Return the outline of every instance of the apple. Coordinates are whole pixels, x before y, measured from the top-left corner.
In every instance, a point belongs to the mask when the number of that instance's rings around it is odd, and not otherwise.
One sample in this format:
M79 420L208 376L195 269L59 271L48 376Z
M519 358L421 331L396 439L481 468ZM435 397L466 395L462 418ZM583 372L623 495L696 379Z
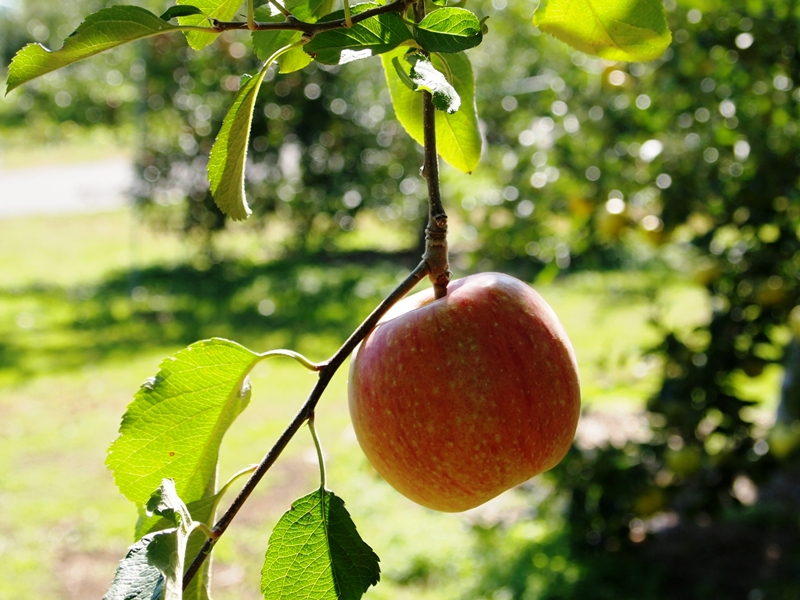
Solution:
M486 272L451 282L445 297L437 300L430 289L401 300L362 342L352 356L349 383L349 404L353 426L362 450L378 473L399 492L425 507L448 512L469 510L555 466L566 454L574 438L580 411L579 377L574 353L564 330L551 308L537 292L512 276Z

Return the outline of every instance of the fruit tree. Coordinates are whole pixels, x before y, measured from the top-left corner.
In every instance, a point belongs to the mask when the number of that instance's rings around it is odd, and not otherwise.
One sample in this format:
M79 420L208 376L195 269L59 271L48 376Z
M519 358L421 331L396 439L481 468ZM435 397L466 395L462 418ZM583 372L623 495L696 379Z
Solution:
M194 51L210 45L225 31L246 31L261 63L254 74L243 74L208 156L208 189L218 209L232 220L247 219L253 212L247 198L245 177L253 115L262 85L311 64L342 65L380 55L395 113L407 133L423 147L422 175L427 183L429 214L422 260L329 359L317 363L289 349L255 352L224 338L200 341L164 360L158 373L142 385L122 419L119 437L110 447L107 463L121 492L139 508L136 539L121 562L106 598L207 598L211 573L207 557L254 489L296 433L308 424L320 464L320 488L295 501L274 529L266 553L261 585L265 598L358 598L379 579L378 557L360 537L341 499L325 488L325 468L314 424L315 409L336 370L361 345L352 363L350 398L355 429L367 456L389 483L416 501L439 510L460 511L475 506L557 464L569 448L576 426L580 404L577 369L571 347L554 313L532 289L507 275L485 274L451 282L447 242L448 221L439 183L439 158L467 175L478 167L482 141L475 101L475 82L467 51L481 43L491 26L461 5L447 6L447 0L397 0L337 6L333 0L272 0L257 7L254 0L180 0L160 15L136 5L115 5L89 15L58 51L33 43L21 49L11 61L7 83L9 92L35 78L117 46L146 38L182 33ZM548 0L533 15L535 26L580 50L615 62L657 58L671 41L661 0ZM262 359L288 356L319 376L305 403L257 467L242 470L220 485L217 479L217 460L224 433L251 401L249 374ZM392 314L391 308L427 276L433 290L403 301ZM246 481L219 518L216 514L225 494L245 475Z

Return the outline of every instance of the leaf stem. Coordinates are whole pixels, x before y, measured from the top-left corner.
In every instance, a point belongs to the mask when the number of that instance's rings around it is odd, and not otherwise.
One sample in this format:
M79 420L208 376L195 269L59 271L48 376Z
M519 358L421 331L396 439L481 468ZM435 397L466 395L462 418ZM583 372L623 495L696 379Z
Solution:
M227 510L214 526L213 531L216 537L208 539L184 575L183 586L185 590L203 564L216 542L223 534L262 478L275 462L290 441L312 414L319 400L336 372L355 348L367 335L392 306L416 286L429 272L428 264L424 259L373 311L351 335L330 359L319 365L319 378L304 404L273 446L264 457Z
M344 17L345 21L345 27L352 28L353 24L350 7L349 0L343 0Z
M304 356L294 351L283 349L276 349L278 350L273 350L259 354L259 358L268 358L272 356L285 356L293 359L309 370L314 371L320 371L321 365L311 361Z
M249 30L254 31L256 26L255 24L254 9L254 0L247 0L247 25Z
M326 485L326 474L324 460L321 445L319 441L315 426L315 414L313 411L307 421L317 454L320 471L320 488L323 493Z

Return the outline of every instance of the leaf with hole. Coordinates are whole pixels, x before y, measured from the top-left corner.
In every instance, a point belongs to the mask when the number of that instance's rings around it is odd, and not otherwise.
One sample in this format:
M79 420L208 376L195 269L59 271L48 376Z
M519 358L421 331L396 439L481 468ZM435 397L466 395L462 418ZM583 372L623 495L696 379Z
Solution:
M543 31L565 42L578 50L610 60L623 61L643 61L658 58L670 43L671 37L662 0L544 0L534 14L533 23Z
M483 36L481 23L473 13L465 9L452 7L438 9L430 13L415 27L414 38L421 47L430 52L454 53L463 51L476 46L480 44Z
M330 491L317 490L294 502L291 509L282 516L271 535L262 572L262 592L266 600L292 599L297 600L359 600L370 586L376 585L380 578L379 558L360 536L342 500Z
M120 45L149 37L181 30L180 26L173 25L144 9L133 6L115 6L97 12L87 17L75 31L64 42L62 48L56 51L51 51L39 44L29 44L22 48L13 58L8 70L7 93L19 86L37 77Z
M441 111L435 111L437 150L442 159L452 166L466 173L471 173L476 167L480 159L482 143L475 101L474 76L470 62L464 53L431 56L433 65L439 71L450 74L450 82L461 100L461 108L456 112L451 114ZM403 59L407 49L401 47L381 56L394 110L399 121L412 138L422 145L424 141L422 113L422 94L410 90L395 70L393 59L397 58L399 63L410 77L410 65Z
M336 65L388 52L412 37L400 14L392 12L375 16L355 24L350 28L341 28L319 33L304 47L305 51L320 63ZM365 3L352 7L351 14L354 16L380 5L373 3ZM323 17L323 21L335 20L344 18L344 11L337 11Z

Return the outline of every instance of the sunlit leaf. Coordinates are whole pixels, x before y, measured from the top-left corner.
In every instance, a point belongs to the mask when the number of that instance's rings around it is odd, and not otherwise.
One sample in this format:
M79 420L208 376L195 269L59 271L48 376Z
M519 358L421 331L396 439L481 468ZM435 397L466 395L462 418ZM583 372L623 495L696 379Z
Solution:
M210 154L208 166L208 177L213 198L220 210L233 220L241 220L246 218L252 213L246 201L244 185L245 163L255 101L262 82L269 66L265 64L261 71L255 76L246 79L235 97L232 105L225 117Z
M452 115L442 111L436 111L436 137L438 154L450 165L466 173L472 172L476 167L480 159L482 142L478 122L477 110L475 102L474 77L470 62L464 53L449 54L445 57L432 56L433 65L441 72L449 72L452 77L450 81L461 100L461 108ZM412 138L422 145L424 138L422 114L422 95L409 89L396 72L391 60L396 58L410 76L410 65L404 60L405 48L401 47L381 56L392 101L397 118ZM442 62L443 58L447 60L448 69Z
M286 0L284 5L294 16L300 20L308 22L316 22L332 11L336 3L336 0Z
M534 25L583 52L598 55L609 60L632 61L652 60L660 56L672 40L667 24L662 0L543 0L533 17Z
M51 51L39 44L29 44L22 48L13 58L8 71L7 92L35 78L75 62L123 44L137 40L174 31L180 31L180 27L169 23L143 8L132 6L115 6L97 12L87 17L70 37L66 38L63 47L56 51Z
M292 508L282 516L271 535L262 573L262 592L266 600L292 599L297 600L359 600L369 587L376 584L380 578L379 558L361 538L342 500L331 492L318 490L293 502Z
M174 479L178 494L187 502L193 502L215 493L217 461L220 445L225 432L249 402L250 392L246 376L259 359L258 355L233 342L218 339L195 343L162 362L158 374L142 386L123 417L119 437L111 445L107 462L122 493L137 505L144 505L164 477Z
M261 60L265 60L280 48L299 42L302 36L302 32L289 30L279 31L262 31L252 32L253 43L256 54ZM335 0L287 0L284 5L297 19L311 23L315 22L321 17L331 12ZM277 61L281 75L302 69L314 60L304 52L303 48L297 47L280 56ZM272 14L270 6L262 6L255 10L255 17L257 21L270 22L285 22L285 18L281 13Z
M241 7L243 0L177 0L177 5L192 5L199 9L202 14L191 15L178 18L181 25L208 25L208 18L224 21L231 21L236 14L237 10ZM217 38L217 34L201 32L186 32L187 41L192 48L198 50L212 43Z
M305 46L304 50L319 62L326 64L343 64L359 58L364 58L390 51L411 37L411 33L399 14L394 12L375 16L355 24L350 28L341 28L319 33ZM356 15L380 5L373 3L365 3L351 7L351 14ZM344 18L344 11L336 11L322 19L326 21Z
M433 52L453 53L463 51L476 46L480 44L483 36L481 24L477 17L471 12L461 8L449 7L436 10L430 13L415 27L414 38L423 49Z
M254 50L256 55L260 60L265 61L280 49L291 44L298 42L302 36L302 32L290 30L279 30L273 31L263 30L261 31L255 31L251 34ZM261 22L285 22L285 17L279 13L273 16L269 6L262 6L255 10L255 20ZM279 65L282 65L285 61L285 55L278 59ZM307 55L300 48L300 52L308 59Z

